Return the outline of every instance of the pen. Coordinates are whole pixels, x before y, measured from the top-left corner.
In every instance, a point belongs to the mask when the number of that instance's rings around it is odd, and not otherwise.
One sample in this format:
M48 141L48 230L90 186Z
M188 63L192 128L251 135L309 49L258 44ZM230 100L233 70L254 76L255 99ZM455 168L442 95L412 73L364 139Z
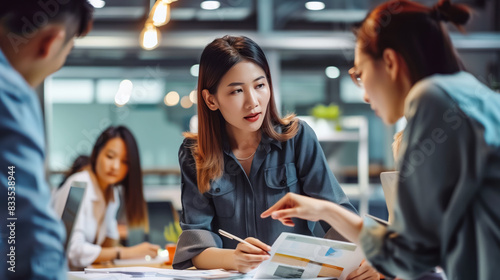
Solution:
M233 239L240 242L257 248L263 251L269 255L271 254L267 251L261 248L246 241L236 236L225 231L221 229L218 230L218 231L221 235L226 237L230 239Z

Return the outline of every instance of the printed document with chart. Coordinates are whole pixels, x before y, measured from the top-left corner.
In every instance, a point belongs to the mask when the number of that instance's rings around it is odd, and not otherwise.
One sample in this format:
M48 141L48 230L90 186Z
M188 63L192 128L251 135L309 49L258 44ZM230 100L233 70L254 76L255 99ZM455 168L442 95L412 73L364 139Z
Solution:
M282 233L274 243L271 250L271 255L270 259L262 263L256 271L254 278L305 278L328 277L335 278L342 280L346 278L349 273L358 268L363 258L360 248L356 244L290 233Z

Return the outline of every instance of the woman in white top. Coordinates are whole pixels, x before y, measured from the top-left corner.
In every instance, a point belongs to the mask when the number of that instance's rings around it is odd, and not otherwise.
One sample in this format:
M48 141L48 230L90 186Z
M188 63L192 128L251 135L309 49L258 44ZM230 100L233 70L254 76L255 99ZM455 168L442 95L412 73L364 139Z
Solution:
M143 195L142 175L137 144L132 134L125 126L108 127L98 138L94 146L90 159L90 164L86 166L81 171L71 175L54 194L53 205L57 213L62 213L69 191L71 183L75 181L81 181L87 183L87 188L81 208L76 221L68 248L68 257L71 267L84 267L94 263L118 259L139 258L148 255L155 258L159 246L145 242L132 247L118 247L119 236L116 217L119 206L119 191L115 186L121 185L123 189L125 206L128 225L134 227L140 226L144 227L148 225L146 204Z

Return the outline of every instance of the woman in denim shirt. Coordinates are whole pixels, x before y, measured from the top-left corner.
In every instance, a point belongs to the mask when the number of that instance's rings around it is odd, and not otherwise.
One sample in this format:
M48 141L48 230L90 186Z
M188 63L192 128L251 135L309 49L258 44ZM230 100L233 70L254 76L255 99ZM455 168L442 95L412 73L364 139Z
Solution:
M319 223L300 220L294 228L287 227L276 221L260 219L260 214L289 192L301 194L338 203L350 211L355 212L328 166L323 152L313 130L305 123L291 116L279 118L274 101L269 67L264 54L258 45L249 38L226 36L215 40L206 47L201 57L198 87L198 103L199 129L198 134L188 134L179 151L181 171L183 213L181 219L182 234L179 240L173 266L179 269L194 267L208 269L215 268L236 269L244 273L254 268L269 257L261 250L220 236L217 232L221 229L242 237L252 236L247 241L267 251L270 244L284 231L323 237L325 231ZM363 278L377 279L378 275L373 268L363 264L352 276L363 274Z

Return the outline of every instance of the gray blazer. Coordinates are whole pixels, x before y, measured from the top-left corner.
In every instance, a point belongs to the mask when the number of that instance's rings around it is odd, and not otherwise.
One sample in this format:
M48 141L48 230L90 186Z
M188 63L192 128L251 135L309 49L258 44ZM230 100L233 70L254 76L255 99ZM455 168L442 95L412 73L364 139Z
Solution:
M412 88L406 101L405 114L408 121L401 147L399 163L400 174L394 223L387 228L378 225L367 220L361 236L362 246L367 258L378 270L387 275L396 275L405 279L414 278L436 266L442 266L449 279L498 279L498 267L500 256L500 95L487 88L469 73L460 72L452 75L434 75L419 82Z

